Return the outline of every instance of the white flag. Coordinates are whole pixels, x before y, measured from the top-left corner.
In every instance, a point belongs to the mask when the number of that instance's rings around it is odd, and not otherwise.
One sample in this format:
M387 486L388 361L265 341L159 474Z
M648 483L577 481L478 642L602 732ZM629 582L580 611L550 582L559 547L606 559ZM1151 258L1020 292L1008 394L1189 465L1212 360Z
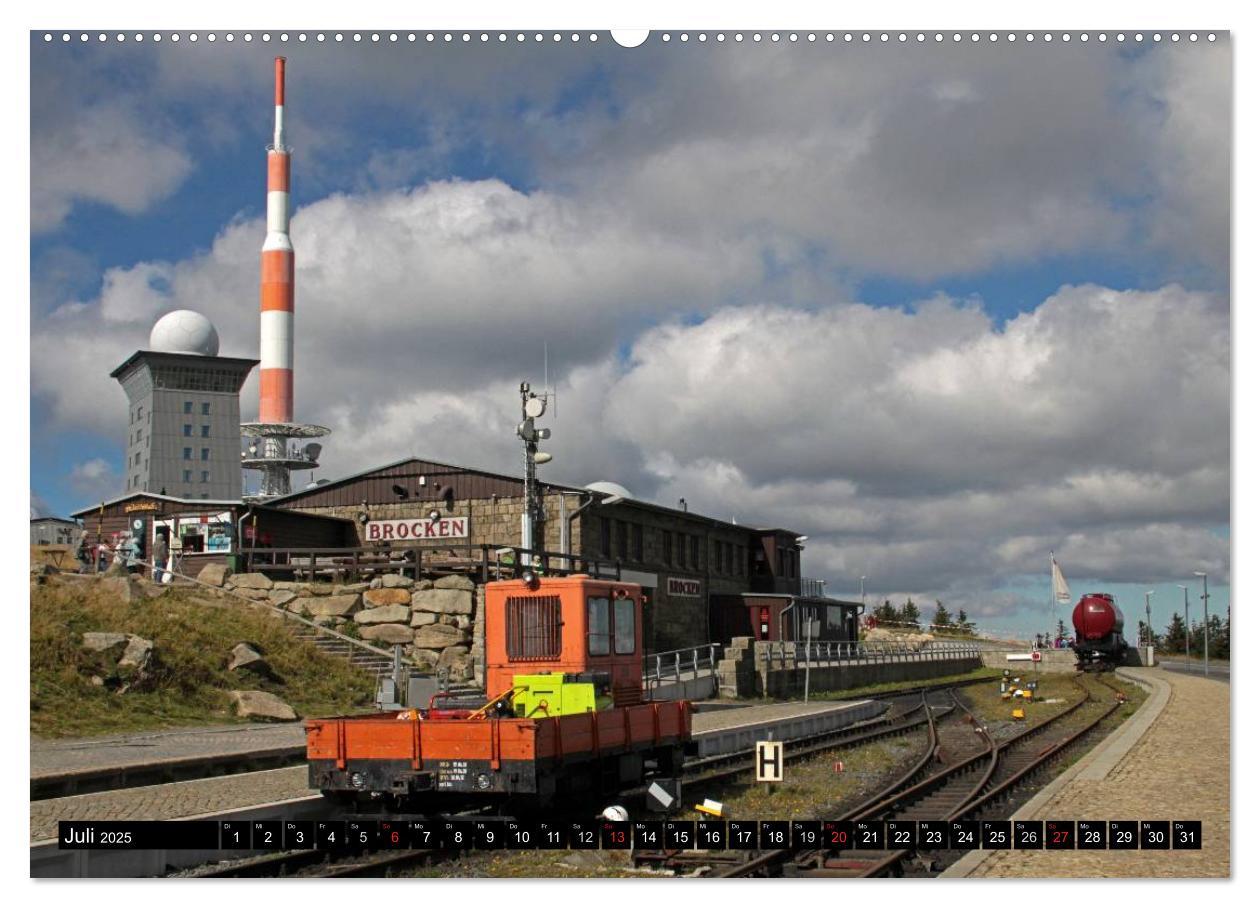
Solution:
M1056 559L1051 554L1052 570L1052 582L1055 599L1059 602L1064 603L1070 602L1071 598L1071 594L1070 589L1058 564Z

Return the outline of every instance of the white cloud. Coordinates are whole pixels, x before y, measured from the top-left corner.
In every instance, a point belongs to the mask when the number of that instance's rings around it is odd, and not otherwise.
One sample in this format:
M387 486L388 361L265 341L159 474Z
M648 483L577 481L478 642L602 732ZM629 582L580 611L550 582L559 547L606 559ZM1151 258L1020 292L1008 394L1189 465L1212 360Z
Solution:
M68 484L79 494L88 500L106 500L119 495L122 477L113 464L101 458L94 458L74 464L67 478Z

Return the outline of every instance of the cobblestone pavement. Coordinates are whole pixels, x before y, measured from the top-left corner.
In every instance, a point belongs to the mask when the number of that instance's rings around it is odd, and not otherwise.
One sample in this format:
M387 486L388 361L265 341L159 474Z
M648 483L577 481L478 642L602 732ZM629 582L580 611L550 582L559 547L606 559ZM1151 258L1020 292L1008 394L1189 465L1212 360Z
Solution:
M303 746L305 742L304 723L295 722L263 725L226 725L142 732L83 739L31 740L31 778L70 772L128 766L192 757L239 753L288 746Z
M1204 848L1200 851L1007 851L989 853L970 876L1041 878L1084 877L1226 877L1230 876L1229 753L1229 687L1213 680L1160 670L1150 670L1171 685L1171 696L1164 710L1138 742L1109 772L1104 782L1074 779L1030 818L1037 819L1202 820Z
M30 841L35 842L55 837L58 820L113 819L162 820L248 807L259 804L311 795L313 791L307 787L308 771L306 765L273 770L43 800L30 803Z

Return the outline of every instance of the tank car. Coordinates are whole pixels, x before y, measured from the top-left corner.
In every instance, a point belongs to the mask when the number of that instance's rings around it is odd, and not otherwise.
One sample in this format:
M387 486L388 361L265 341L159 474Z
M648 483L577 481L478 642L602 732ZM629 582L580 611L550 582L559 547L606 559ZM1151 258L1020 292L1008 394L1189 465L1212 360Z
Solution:
M1124 617L1113 596L1106 593L1089 593L1081 598L1073 610L1072 619L1075 632L1074 650L1077 655L1077 670L1094 671L1111 670L1125 661L1129 646L1123 638Z
M691 703L684 701L645 702L642 679L643 637L641 588L634 584L573 575L490 582L485 589L485 690L438 694L425 707L363 716L308 720L306 728L309 784L328 797L366 807L428 813L471 800L538 808L580 791L613 792L648 781L654 775L676 775L691 744Z

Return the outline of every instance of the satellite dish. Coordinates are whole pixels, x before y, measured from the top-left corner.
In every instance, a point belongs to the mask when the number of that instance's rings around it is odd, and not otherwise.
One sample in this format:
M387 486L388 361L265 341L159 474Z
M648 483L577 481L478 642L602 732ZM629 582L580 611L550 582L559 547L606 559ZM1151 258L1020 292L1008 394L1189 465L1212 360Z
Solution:
M322 445L315 442L311 442L304 447L303 450L307 458L312 461L317 460L322 450Z
M537 452L533 455L533 459L536 464L545 464L551 461L554 457L549 453L541 452Z
M546 408L546 403L544 398L535 396L526 399L524 406L524 411L528 417L535 418L542 416Z

